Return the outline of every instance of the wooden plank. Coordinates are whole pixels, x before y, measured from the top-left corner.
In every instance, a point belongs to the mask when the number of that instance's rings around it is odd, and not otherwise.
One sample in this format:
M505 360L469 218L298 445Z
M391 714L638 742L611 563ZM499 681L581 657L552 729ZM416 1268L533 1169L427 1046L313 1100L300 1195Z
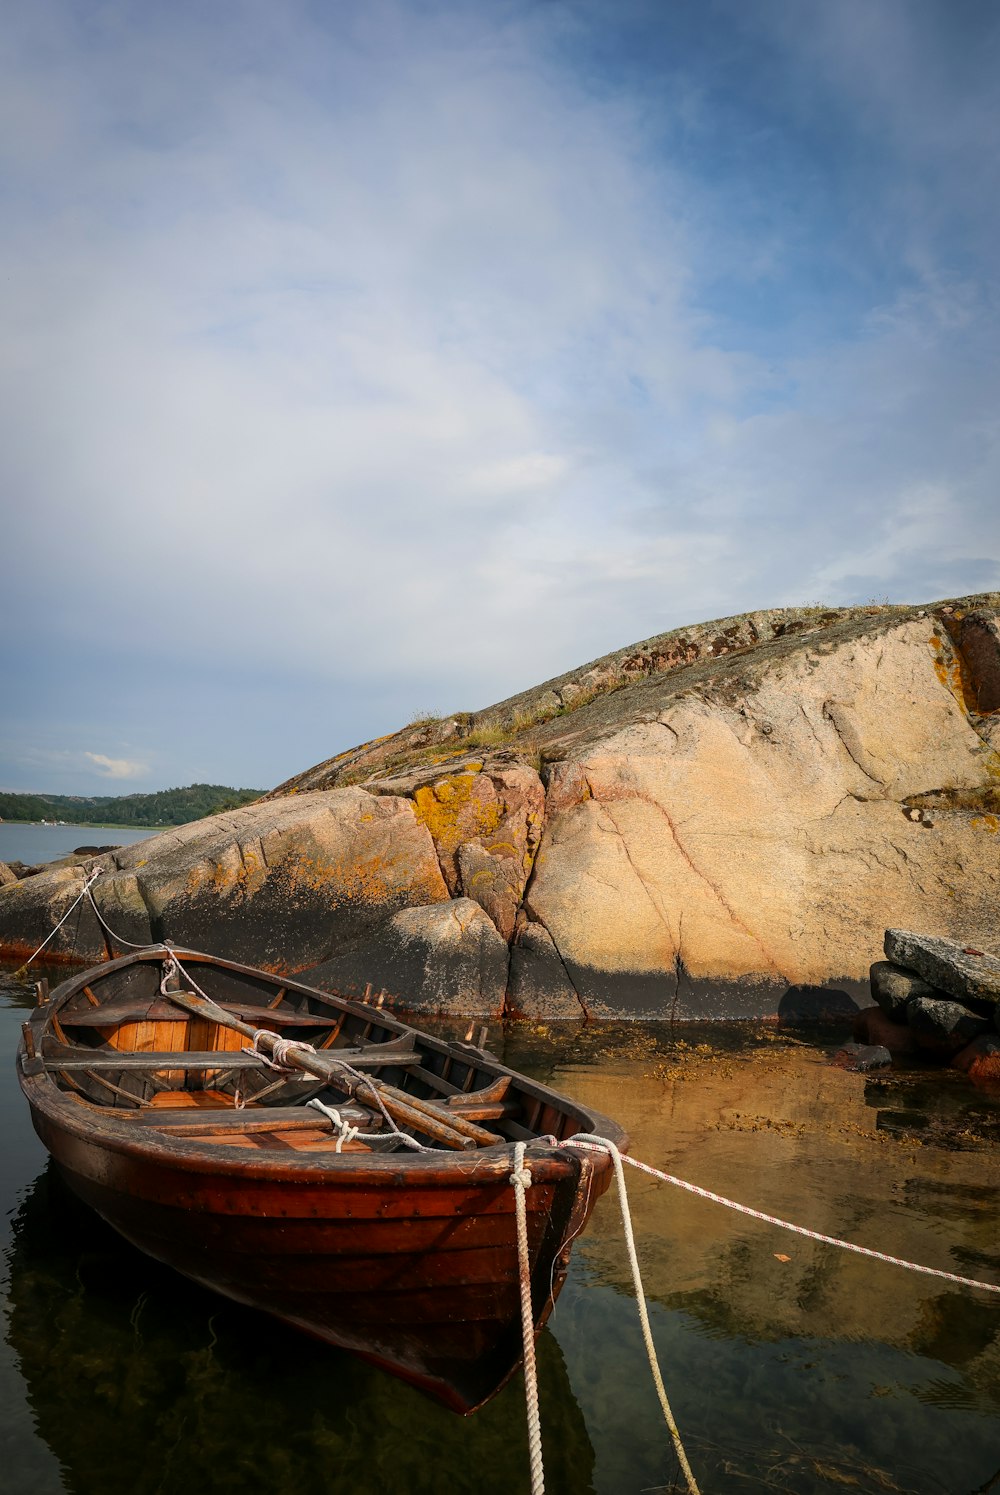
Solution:
M370 1153L373 1149L359 1139L353 1139L337 1148L338 1138L313 1128L307 1133L256 1133L251 1135L237 1133L226 1135L216 1133L190 1134L186 1137L187 1141L229 1146L250 1147L262 1150L268 1149L312 1153Z
M512 1081L512 1075L502 1075L489 1085L470 1091L457 1091L449 1097L448 1103L450 1107L466 1107L470 1105L494 1104L503 1101L506 1097Z
M205 1088L196 1090L173 1089L161 1091L152 1096L148 1104L151 1108L164 1109L234 1109L233 1097L217 1090Z
M337 1088L352 1096L378 1093L379 1104L385 1107L397 1122L455 1150L465 1150L494 1143L494 1136L476 1124L451 1115L445 1122L442 1109L403 1091L377 1077L354 1077L335 1068L337 1062L335 1058L301 1046L291 1046L287 1054L288 1065L329 1080ZM212 1000L194 993L164 985L165 995L183 1009L195 1015L211 1017L258 1041L260 1036L239 1020L226 1013Z
M153 1000L124 1000L110 1001L100 1005L99 1014L86 1009L78 1012L60 1014L64 1027L109 1027L120 1023L150 1021L175 1023L187 1022L187 1015L161 997ZM267 1026L313 1028L339 1027L343 1020L343 1015L329 1017L302 1013L294 1010L278 1011L271 1007L231 1003L217 1003L220 1009L247 1022L256 1019Z
M130 1121L173 1132L206 1131L220 1131L301 1128L326 1130L327 1134L332 1133L332 1124L315 1111L304 1106L245 1108L238 1110L232 1107L212 1112L210 1116L203 1110L180 1105L174 1111L161 1101L160 1096L185 1092L161 1092L156 1102L129 1116ZM381 1115L374 1115L363 1107L346 1103L336 1108L340 1115L351 1125L373 1127L385 1125Z
M468 1120L478 1122L511 1119L521 1115L523 1108L517 1101L486 1102L479 1104L473 1104L473 1094L464 1098L470 1103L457 1107L452 1105L452 1098L449 1098L448 1114L456 1114Z
M126 1090L110 1081L106 1078L90 1070L86 1070L85 1074L87 1078L107 1089L116 1095L129 1101L137 1108L143 1107L144 1103L141 1096Z
M172 1051L135 1053L95 1049L89 1050L78 1046L66 1045L59 1049L51 1048L41 1056L47 1068L70 1071L104 1069L109 1071L212 1070L267 1069L262 1059L251 1053L240 1051ZM378 1051L385 1046L374 1045L359 1051L347 1049L334 1052L334 1058L342 1057L351 1067L366 1070L381 1068L420 1068L421 1056L414 1051L396 1052L387 1055ZM296 1078L291 1070L286 1078Z

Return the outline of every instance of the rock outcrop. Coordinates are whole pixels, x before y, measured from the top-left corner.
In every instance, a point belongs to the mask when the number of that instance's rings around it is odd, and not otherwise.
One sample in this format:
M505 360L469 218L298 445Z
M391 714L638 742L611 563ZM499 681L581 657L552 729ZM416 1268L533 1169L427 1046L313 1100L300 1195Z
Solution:
M450 1010L456 993L462 993L461 1013L471 1016L492 1016L501 1010L507 983L508 945L479 904L465 897L430 906L403 909L364 941L313 969L309 978L325 988L358 993L370 986L373 992L404 1000L410 1010L437 1012Z
M420 723L312 768L257 803L96 859L103 872L93 891L109 924L129 939L171 938L277 968L316 969L319 978L357 990L370 983L415 1005L472 1013L505 1010L537 1015L744 1016L780 1012L787 993L836 986L859 997L886 924L924 930L978 948L993 924L1000 885L1000 595L990 594L930 607L774 610L673 632L625 649L483 712ZM82 869L0 887L0 951L27 954L53 926L81 886ZM56 950L79 958L104 953L98 922L84 908L54 939Z
M277 971L312 967L360 941L402 909L449 901L432 838L408 800L375 796L355 787L261 803L194 822L81 864L38 875L2 889L0 920L4 954L19 959L31 953L78 897L90 873L101 873L91 891L102 918L121 939L140 945L165 939ZM88 961L105 959L112 946L87 897L47 947L46 956Z

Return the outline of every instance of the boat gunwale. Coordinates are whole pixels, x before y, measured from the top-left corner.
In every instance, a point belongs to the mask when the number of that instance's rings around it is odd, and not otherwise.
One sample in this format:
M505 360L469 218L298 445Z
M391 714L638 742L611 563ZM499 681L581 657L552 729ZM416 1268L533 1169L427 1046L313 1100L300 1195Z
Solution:
M51 1124L83 1142L133 1159L210 1175L231 1174L235 1178L265 1182L326 1183L365 1188L377 1183L421 1185L502 1182L509 1178L516 1141L498 1136L495 1145L462 1152L432 1148L394 1152L254 1154L223 1141L198 1142L153 1126L135 1129L129 1112L102 1106L59 1087L53 1078L58 1068L24 1072L25 1047L23 1037L18 1052L18 1078L29 1105ZM477 1063L493 1078L509 1077L530 1099L540 1100L581 1123L580 1132L597 1132L624 1149L629 1139L619 1124L507 1066L485 1051L463 1041L439 1039L375 1007L298 981L218 957L162 943L76 973L60 984L28 1020L36 1038L36 1053L44 1059L40 1040L51 1031L51 1019L100 972L102 978L134 965L152 964L169 955L273 983L404 1035L410 1034L433 1051ZM540 1183L554 1183L579 1169L584 1156L599 1174L611 1165L607 1154L570 1149L541 1135L525 1141ZM248 1108L257 1120L268 1108Z

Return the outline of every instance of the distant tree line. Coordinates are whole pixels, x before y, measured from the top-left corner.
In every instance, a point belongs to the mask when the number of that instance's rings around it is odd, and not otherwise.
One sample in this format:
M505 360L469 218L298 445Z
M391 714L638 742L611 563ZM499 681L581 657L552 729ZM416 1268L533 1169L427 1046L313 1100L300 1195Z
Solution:
M260 797L266 791L254 789L236 789L221 785L196 784L183 788L175 788L153 793L118 796L70 796L0 793L0 819L27 822L60 821L72 824L110 824L124 826L153 826L180 825L220 811L235 809Z

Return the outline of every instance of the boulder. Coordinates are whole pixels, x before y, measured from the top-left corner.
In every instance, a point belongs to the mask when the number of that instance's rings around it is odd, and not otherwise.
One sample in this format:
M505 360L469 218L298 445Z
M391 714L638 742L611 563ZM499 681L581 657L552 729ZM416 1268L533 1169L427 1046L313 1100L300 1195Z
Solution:
M894 1056L910 1056L917 1052L918 1047L914 1033L907 1024L894 1021L877 1005L859 1011L853 1026L853 1039L865 1045L877 1045L885 1048Z
M18 881L16 874L7 863L0 862L0 887Z
M350 994L361 994L369 983L375 991L385 990L395 1005L411 1011L481 1016L497 1016L502 1010L507 977L508 947L480 906L472 900L461 898L446 903L403 909L369 938L309 971L309 983Z
M96 859L91 865L101 871L92 893L109 926L125 940L139 945L164 939L276 971L295 971L315 964L357 941L405 906L448 900L431 837L406 799L380 798L352 788L259 802L169 831ZM84 867L55 869L0 889L0 950L21 959L32 953L83 885ZM106 945L87 901L47 947L55 956L84 962L106 958Z
M960 1001L971 1001L984 1004L991 1010L1000 1002L1000 959L974 942L963 942L913 933L902 929L887 929L884 938L885 952L890 961L913 970L935 987Z
M994 1034L985 1034L978 1037L954 1055L950 1062L951 1066L970 1075L973 1079L1000 1083L1000 1037Z
M989 1021L958 1003L921 997L913 1000L907 1008L907 1022L920 1049L943 1058L952 1056L978 1036L987 1032L990 1027Z
M872 964L870 971L870 982L872 994L877 1004L889 1018L904 1022L907 1005L912 998L921 997L934 998L940 996L940 992L912 971L907 970L889 961L880 961Z
M647 639L485 710L420 724L332 758L283 785L264 801L98 857L97 901L112 927L136 942L167 937L277 969L301 970L365 950L377 956L379 935L405 909L471 903L493 931L482 933L483 949L511 941L509 1005L542 1014L547 1003L597 1016L663 1018L778 1015L796 1002L851 1010L885 929L932 929L965 950L980 948L978 931L992 926L1000 890L991 716L982 714L983 688L970 696L975 628L957 626L975 613L987 634L1000 609L1000 595L985 594L934 609L881 607L763 611ZM82 869L64 869L0 887L0 953L30 954L80 889ZM57 957L90 959L105 952L96 923L83 905L53 941ZM442 996L430 949L418 960L427 988L407 994L436 1007ZM473 1004L493 1004L493 974L467 982ZM944 984L907 957L888 957L938 988ZM429 921L450 952L452 925L444 918ZM972 1006L983 994L945 988Z

